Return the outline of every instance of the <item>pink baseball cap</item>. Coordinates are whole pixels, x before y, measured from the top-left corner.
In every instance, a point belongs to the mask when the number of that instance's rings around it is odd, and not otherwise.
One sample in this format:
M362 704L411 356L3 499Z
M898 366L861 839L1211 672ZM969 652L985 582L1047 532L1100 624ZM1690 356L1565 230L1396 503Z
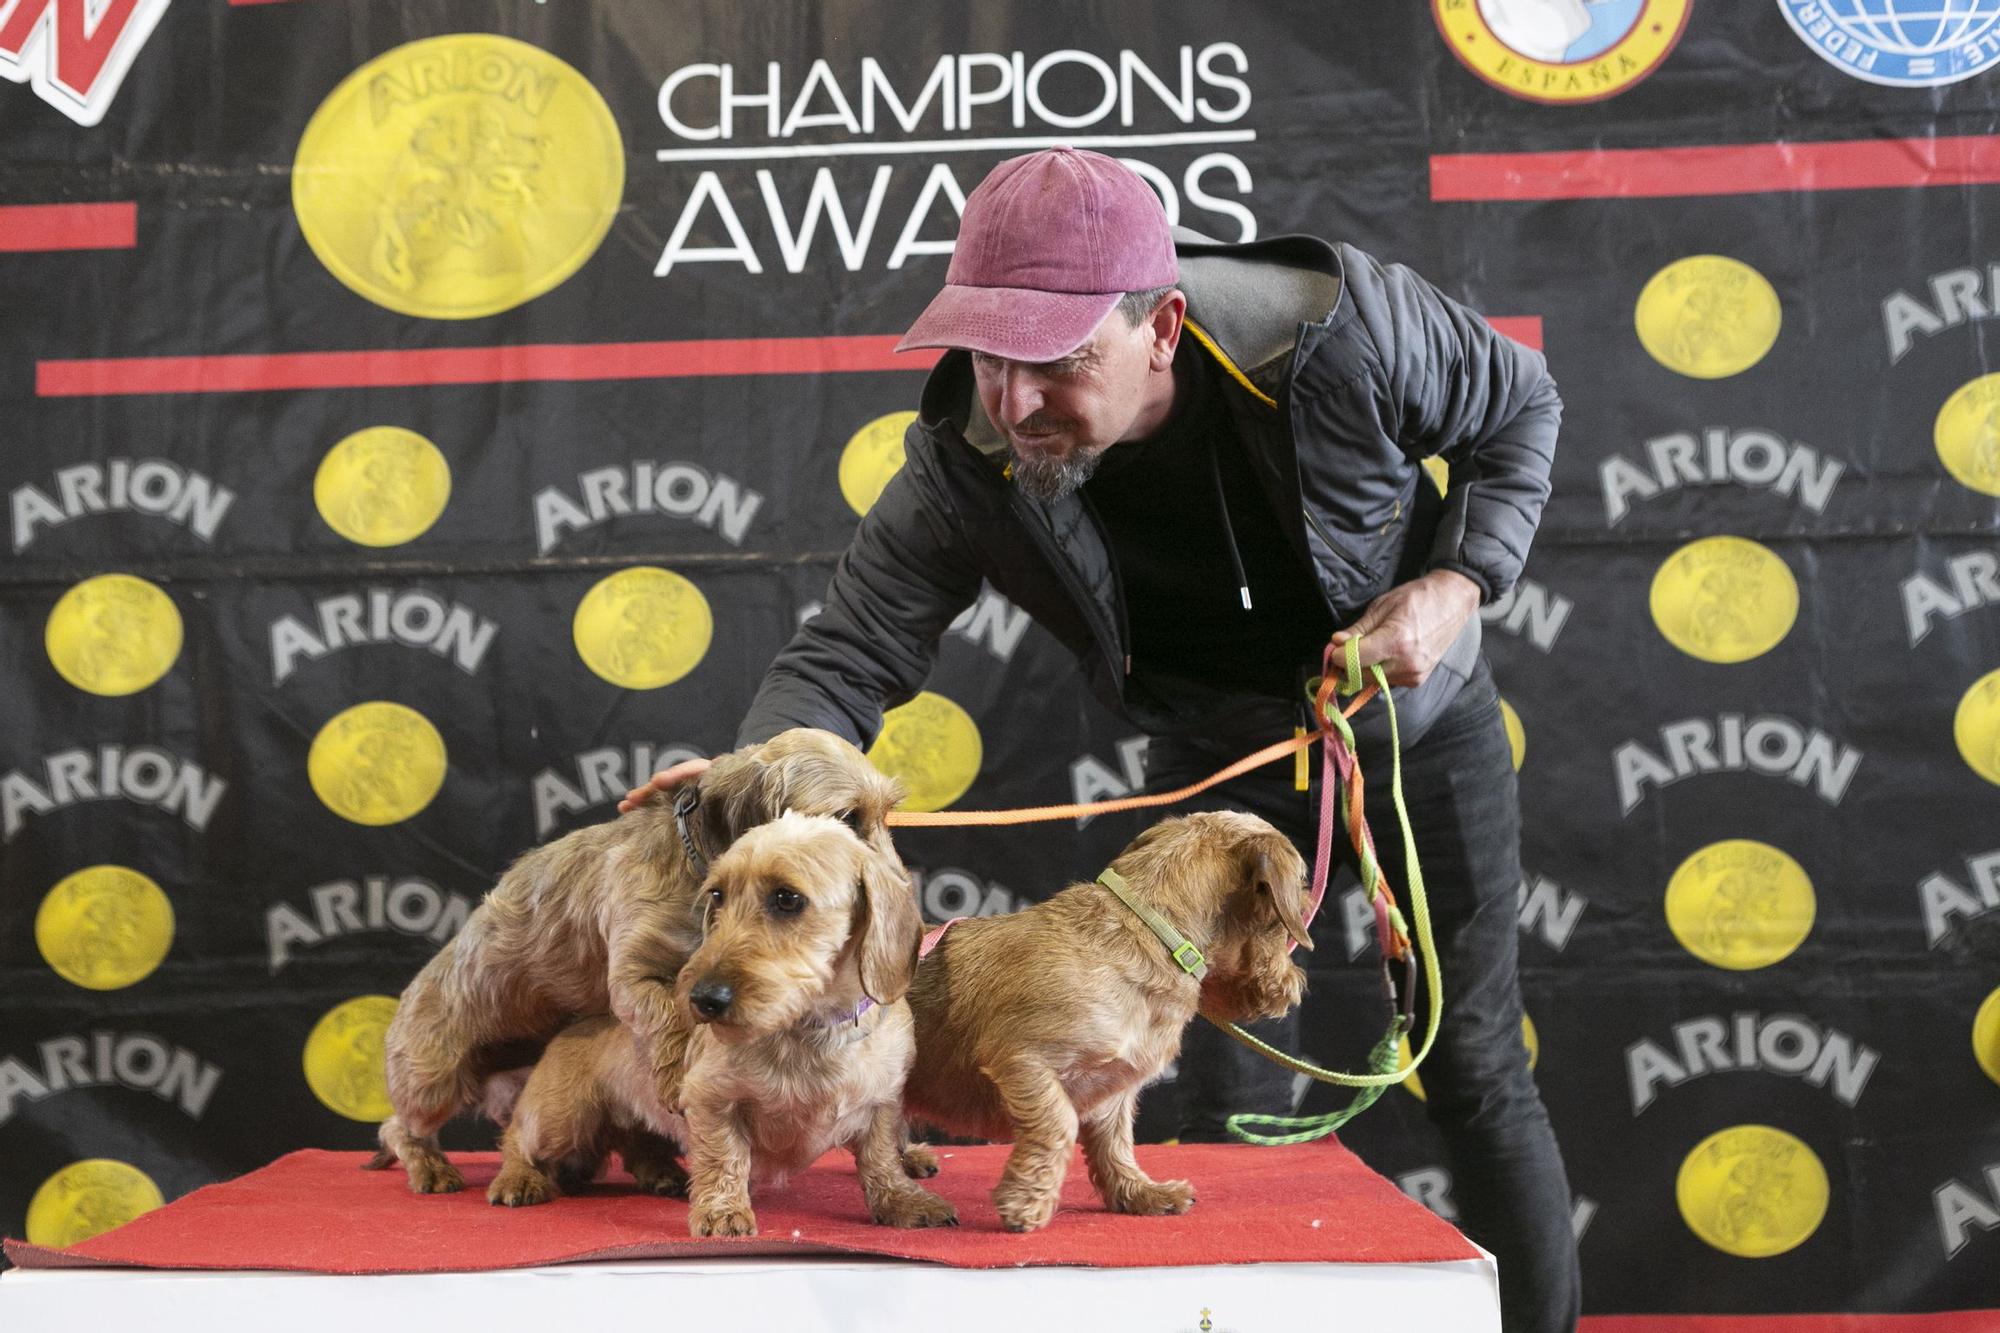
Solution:
M897 351L938 347L974 350L1007 359L1036 363L1061 359L1083 344L1126 292L1150 290L1178 283L1179 271L1170 227L1159 199L1141 177L1109 156L1063 146L1009 159L996 166L967 199L945 285L896 346Z

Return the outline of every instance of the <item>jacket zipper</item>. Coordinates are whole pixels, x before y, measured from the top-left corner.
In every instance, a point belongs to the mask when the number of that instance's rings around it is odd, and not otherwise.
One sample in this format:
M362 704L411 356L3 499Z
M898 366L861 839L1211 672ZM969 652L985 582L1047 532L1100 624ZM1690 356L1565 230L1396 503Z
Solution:
M1110 546L1107 534L1098 512L1087 494L1080 491L1079 497L1104 550L1112 581L1112 600L1116 617L1114 645L1122 659L1122 675L1131 675L1129 612L1123 593L1122 578L1115 555Z
M1308 523L1334 554L1353 567L1364 576L1372 579L1375 575L1371 569L1348 550L1342 542L1338 542L1312 511L1311 507L1302 503L1301 511Z

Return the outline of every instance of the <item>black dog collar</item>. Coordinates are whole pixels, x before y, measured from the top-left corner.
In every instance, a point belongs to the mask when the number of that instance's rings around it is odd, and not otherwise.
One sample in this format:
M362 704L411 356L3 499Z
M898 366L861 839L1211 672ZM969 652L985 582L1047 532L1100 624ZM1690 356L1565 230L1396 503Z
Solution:
M696 843L689 821L700 805L701 795L698 782L686 782L675 795L672 808L678 834L687 855L700 876L706 878L709 868L708 861Z

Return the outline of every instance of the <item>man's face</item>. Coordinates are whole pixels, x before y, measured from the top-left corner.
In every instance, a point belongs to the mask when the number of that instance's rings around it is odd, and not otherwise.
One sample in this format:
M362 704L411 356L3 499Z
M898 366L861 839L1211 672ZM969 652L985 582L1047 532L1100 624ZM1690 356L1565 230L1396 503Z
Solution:
M1052 501L1075 490L1091 475L1105 450L1120 440L1138 437L1161 424L1152 411L1164 371L1170 404L1171 366L1184 300L1177 292L1135 329L1115 307L1076 351L1053 363L1027 363L976 352L971 355L981 405L1010 448L1015 483L1035 498Z

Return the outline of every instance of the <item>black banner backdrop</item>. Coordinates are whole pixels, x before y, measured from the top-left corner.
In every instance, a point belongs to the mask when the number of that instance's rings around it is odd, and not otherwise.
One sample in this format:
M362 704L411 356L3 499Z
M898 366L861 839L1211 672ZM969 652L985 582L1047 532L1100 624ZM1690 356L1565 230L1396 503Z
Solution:
M1052 141L1098 146L1133 161L1185 225L1227 239L1311 230L1410 264L1549 356L1567 405L1553 498L1522 586L1483 615L1516 735L1526 820L1522 926L1531 1040L1575 1189L1590 1311L1922 1310L2000 1305L2000 392L1987 344L2000 302L2000 248L1984 210L1997 179L1993 1L1435 0L1435 4L986 6L288 3L14 1L1 5L0 166L0 385L10 546L0 579L0 1226L62 1244L300 1145L365 1146L381 1114L380 1034L400 987L521 849L610 813L617 794L661 762L725 748L765 664L814 603L855 522L894 467L925 363L887 350L941 280L961 198L999 158ZM995 807L1124 793L1143 778L1143 741L1091 703L1053 640L990 594L948 636L926 696L894 719L876 751L929 804ZM1137 825L1108 819L1054 830L904 838L931 917L1011 910L1099 867ZM1329 899L1306 1017L1319 1058L1353 1064L1375 1018L1353 885ZM1414 1092L1394 1091L1344 1138L1409 1193L1450 1216L1451 1182ZM1147 1093L1145 1128L1171 1132L1172 1081Z

